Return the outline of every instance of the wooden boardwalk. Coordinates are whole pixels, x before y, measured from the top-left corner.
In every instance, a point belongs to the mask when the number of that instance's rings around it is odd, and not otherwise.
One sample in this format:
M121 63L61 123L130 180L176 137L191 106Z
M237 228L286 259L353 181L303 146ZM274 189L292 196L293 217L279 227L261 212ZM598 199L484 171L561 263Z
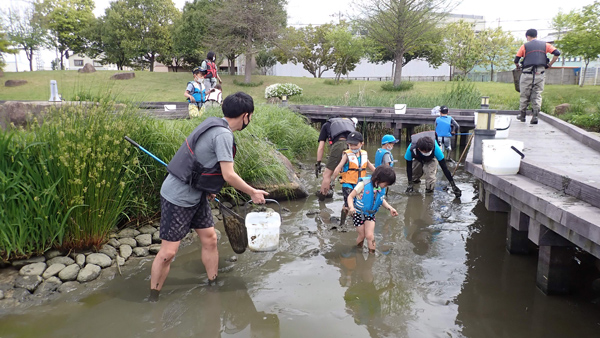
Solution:
M539 125L532 125L514 120L509 130L509 139L523 141L525 158L521 162L519 174L499 176L486 173L481 166L472 162L472 149L467 158L466 170L480 180L480 197L485 203L488 210L509 213L509 223L507 227L507 250L512 253L529 253L529 240L539 247L537 276L536 281L541 290L548 294L565 293L570 290L575 246L600 259L600 137L568 124L558 119L542 113Z

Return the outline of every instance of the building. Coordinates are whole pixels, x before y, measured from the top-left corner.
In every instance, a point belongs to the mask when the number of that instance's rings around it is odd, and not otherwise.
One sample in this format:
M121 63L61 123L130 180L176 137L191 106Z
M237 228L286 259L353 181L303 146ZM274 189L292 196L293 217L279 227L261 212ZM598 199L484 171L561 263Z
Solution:
M66 68L68 70L78 70L84 67L85 64L89 63L93 65L97 70L118 70L117 65L113 64L109 64L103 65L99 58L92 59L87 56L78 54L75 54L68 57L68 64Z

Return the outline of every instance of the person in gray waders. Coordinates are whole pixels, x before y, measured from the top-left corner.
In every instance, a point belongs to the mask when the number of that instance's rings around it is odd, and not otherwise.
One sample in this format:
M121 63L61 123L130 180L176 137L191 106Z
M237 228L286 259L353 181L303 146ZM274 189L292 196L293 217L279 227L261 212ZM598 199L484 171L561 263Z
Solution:
M251 120L254 109L253 99L246 93L238 92L227 97L224 101L222 107L224 118L209 117L200 124L194 130L185 140L167 167L168 173L161 187L161 212L160 229L161 247L153 262L151 270L150 301L157 301L161 290L169 272L171 264L178 250L181 240L193 229L198 235L202 247L201 258L207 273L209 285L214 284L217 277L219 256L217 248L217 237L214 227L214 223L209 202L222 188L225 182L236 189L248 194L254 203L263 204L268 193L251 187L234 171L234 160L236 148L232 131L240 131L247 127Z
M545 74L545 69L550 68L558 58L560 52L552 45L543 41L537 40L537 30L533 29L529 29L526 33L526 38L528 42L522 45L519 49L514 60L517 69L522 68L522 74L520 78L520 115L516 118L522 122L526 122L526 109L531 102L532 110L532 117L529 124L538 124L538 114L541 110L542 100L542 93L544 88ZM546 55L549 53L553 54L553 58L549 61ZM518 62L523 58L521 66Z
M438 162L445 176L448 180L456 197L460 197L462 193L455 183L450 172L447 167L443 152L436 141L434 131L426 131L411 136L411 142L408 146L405 155L407 176L408 180L408 186L405 193L414 192L413 184L420 183L420 178L424 177L425 181L426 193L433 193L436 181L437 167Z

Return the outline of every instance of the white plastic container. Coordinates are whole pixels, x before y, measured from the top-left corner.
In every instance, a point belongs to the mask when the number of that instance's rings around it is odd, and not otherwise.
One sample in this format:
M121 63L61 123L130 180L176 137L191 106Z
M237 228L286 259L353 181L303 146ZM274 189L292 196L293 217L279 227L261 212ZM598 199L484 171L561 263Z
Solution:
M496 115L495 120L495 125L496 133L495 138L498 139L507 139L509 135L509 129L511 125L511 116L505 115Z
M273 251L278 248L281 222L280 214L270 209L264 212L251 212L247 214L245 221L248 237L248 246L250 250L257 252Z
M395 110L395 114L405 114L406 112L407 105L405 104L395 104L394 106Z
M510 175L517 174L519 170L521 160L521 156L511 148L513 146L522 153L524 146L523 142L514 140L504 139L490 139L482 141L482 165L485 172L496 175Z

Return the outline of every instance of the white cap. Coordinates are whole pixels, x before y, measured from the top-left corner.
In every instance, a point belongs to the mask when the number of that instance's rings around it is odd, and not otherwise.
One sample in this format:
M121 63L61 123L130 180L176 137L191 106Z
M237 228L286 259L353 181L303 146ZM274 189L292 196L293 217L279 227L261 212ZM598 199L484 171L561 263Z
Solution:
M353 122L355 127L356 127L358 123L358 119L356 117L352 117L351 119Z

